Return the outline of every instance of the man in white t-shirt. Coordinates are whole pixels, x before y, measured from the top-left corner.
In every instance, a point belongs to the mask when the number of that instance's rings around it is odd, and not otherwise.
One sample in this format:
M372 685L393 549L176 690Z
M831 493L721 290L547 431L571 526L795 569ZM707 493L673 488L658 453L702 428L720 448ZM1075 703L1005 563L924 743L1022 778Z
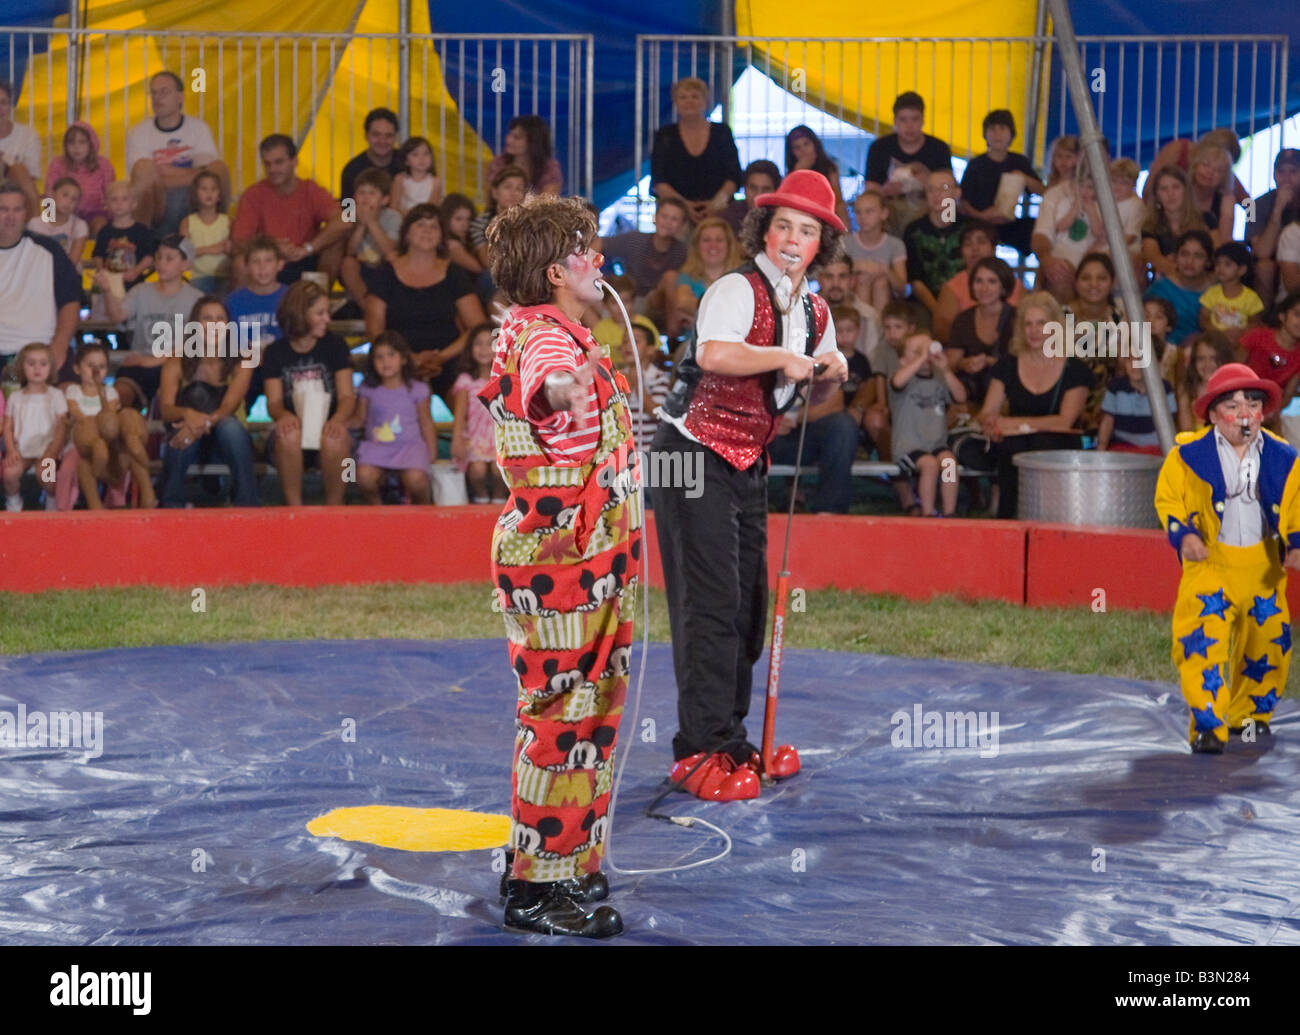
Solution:
M41 171L41 142L32 127L15 123L12 118L12 110L14 91L12 84L0 80L0 178L16 183L21 189L25 200L28 218L36 216L39 205L39 196L35 182Z
M1294 221L1285 227L1278 238L1275 255L1278 269L1278 287L1277 296L1278 300L1293 292L1300 291L1300 221Z
M54 353L56 371L64 376L51 378L52 385L70 375L69 355L71 339L76 329L82 298L80 275L61 247L51 238L25 232L25 202L22 190L13 181L0 181L0 366L4 365L26 344L40 342L49 344Z
M188 191L193 180L200 171L211 171L219 177L225 198L230 196L230 179L227 165L220 158L211 130L203 120L183 113L184 93L181 77L170 71L161 71L150 78L149 87L154 117L131 128L126 140L126 165L131 185L137 199L136 217L142 223L159 229L161 236L177 231L180 222L189 212Z

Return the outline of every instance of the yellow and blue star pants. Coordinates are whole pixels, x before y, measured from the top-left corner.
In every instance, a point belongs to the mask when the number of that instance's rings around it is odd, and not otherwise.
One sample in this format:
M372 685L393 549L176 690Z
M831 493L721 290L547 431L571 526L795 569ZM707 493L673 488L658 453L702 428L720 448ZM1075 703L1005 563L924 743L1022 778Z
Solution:
M1184 563L1173 616L1172 659L1179 670L1181 689L1191 711L1189 737L1208 731L1226 743L1229 729L1243 727L1247 718L1267 722L1285 688L1290 658L1291 637L1285 575L1275 538L1245 548L1216 543L1210 546L1208 560Z

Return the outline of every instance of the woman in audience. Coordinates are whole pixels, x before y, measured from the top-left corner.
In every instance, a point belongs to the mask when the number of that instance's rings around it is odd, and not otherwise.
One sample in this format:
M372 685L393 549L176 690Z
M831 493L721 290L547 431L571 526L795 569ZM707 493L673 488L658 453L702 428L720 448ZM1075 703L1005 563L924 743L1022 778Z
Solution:
M419 205L410 210L401 225L395 261L383 264L373 278L371 294L366 297L366 330L371 339L386 330L400 331L415 354L417 373L430 384L432 390L450 404L450 389L457 372L454 360L465 347L467 330L484 321L484 312L468 276L450 262L436 205Z
M1190 167L1188 182L1193 203L1210 233L1216 246L1232 240L1236 199L1233 193L1234 176L1229 152L1216 143L1203 141L1193 148L1189 159Z
M798 169L812 169L824 175L831 185L835 196L835 211L845 225L850 225L847 207L841 194L840 177L837 164L829 158L820 139L812 129L804 124L793 128L785 137L785 159L786 175Z
M469 239L470 227L477 214L472 201L465 195L458 193L447 194L440 207L440 219L444 238L448 247L448 256L453 264L475 276L483 272L483 266L474 255Z
M1231 163L1235 164L1241 157L1240 141L1233 129L1225 127L1209 131L1195 144L1189 139L1176 139L1162 146L1150 164L1147 179L1143 193L1144 198L1149 201L1154 190L1153 179L1162 169L1176 167L1186 175L1191 173L1191 156L1195 147L1202 144L1220 147L1227 152ZM1231 186L1231 194L1239 201L1244 201L1250 194L1234 175Z
M679 121L661 127L655 136L651 159L651 189L657 198L676 197L685 202L692 222L697 223L707 216L721 213L732 199L743 178L735 141L726 123L714 123L707 120L708 94L706 84L698 78L690 77L678 81L673 86L672 97Z
M1202 425L1194 411L1195 400L1204 392L1210 378L1219 367L1234 361L1233 348L1226 336L1216 331L1202 331L1190 337L1188 348L1189 361L1177 388L1177 423L1179 432L1194 431Z
M983 220L973 219L963 225L960 234L960 250L964 268L945 283L939 292L933 322L933 335L942 342L947 342L957 315L975 304L970 291L970 274L978 260L995 257L996 228ZM1023 287L1014 277L1010 302L1017 304L1025 293Z
M1064 313L1073 316L1076 346L1079 342L1084 324L1090 324L1093 347L1093 358L1085 360L1094 380L1084 411L1083 426L1089 429L1096 428L1100 419L1100 408L1107 384L1118 372L1114 357L1097 356L1101 343L1110 339L1109 325L1118 325L1124 318L1122 306L1114 296L1115 268L1109 255L1099 252L1090 252L1080 261L1076 274L1072 300L1062 308Z
M1063 325L1063 312L1050 293L1038 291L1027 296L1017 311L1009 352L992 367L989 387L978 419L986 435L999 446L999 458L997 515L1001 518L1015 518L1018 504L1018 471L1012 459L1021 452L1079 448L1078 425L1092 380L1087 366L1076 358L1045 350L1049 323Z
M237 415L250 384L252 371L226 341L228 358L170 356L163 365L158 396L161 418L168 423L169 435L164 449L160 492L163 507L183 507L186 501L185 474L190 464L211 462L213 452L230 468L231 496L235 506L258 506L252 439ZM188 319L203 326L207 353L216 353L231 324L225 304L214 295L200 297Z
M1018 282L1009 266L997 257L984 257L977 260L968 274L968 290L975 304L962 310L953 322L947 345L949 365L966 389L968 410L978 414L986 396L993 366L1006 352L1010 342L1016 311L1009 299Z
M1155 181L1147 200L1149 214L1142 231L1142 257L1157 276L1169 276L1175 272L1176 264L1174 257L1175 243L1180 236L1190 230L1205 230L1205 224L1188 188L1186 174L1178 166L1168 166L1148 179Z
M692 325L697 314L699 302L707 288L723 274L737 268L742 262L740 247L729 225L720 216L710 216L701 221L694 230L688 248L687 258L679 271L666 271L658 287L664 298L674 298L675 305L666 324L669 339L675 339Z
M539 115L519 115L509 122L502 153L494 157L484 174L485 193L489 192L497 175L505 168L512 165L522 168L532 189L539 193L558 195L562 192L563 180L561 167L553 155L552 135L549 125Z
M490 204L483 212L473 219L468 228L469 241L474 257L485 271L489 264L488 248L485 234L487 227L497 215L512 208L522 202L528 191L529 182L526 171L518 165L504 165L491 179L489 188Z

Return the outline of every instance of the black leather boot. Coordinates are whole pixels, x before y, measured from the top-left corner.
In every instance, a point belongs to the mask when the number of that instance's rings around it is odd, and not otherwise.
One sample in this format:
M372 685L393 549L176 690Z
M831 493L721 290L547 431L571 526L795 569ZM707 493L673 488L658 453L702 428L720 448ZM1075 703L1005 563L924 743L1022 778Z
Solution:
M600 872L556 882L564 888L565 892L574 902L585 903L605 900L609 895L609 886L607 877ZM499 886L499 902L505 904L514 857L514 850L506 850L506 868L500 879Z
M621 933L623 929L621 918L617 911L608 906L602 906L588 914L568 896L559 882L536 883L511 879L507 885L507 899L505 907L505 925L508 929L546 934L594 938L607 938Z
M1192 742L1192 752L1197 753L1220 754L1224 753L1225 747L1224 742L1218 739L1213 732L1203 731Z
M1255 730L1257 736L1271 735L1271 730L1268 722L1263 720L1255 720L1254 724ZM1230 727L1229 732L1233 735L1241 735L1245 731L1245 726L1239 727Z

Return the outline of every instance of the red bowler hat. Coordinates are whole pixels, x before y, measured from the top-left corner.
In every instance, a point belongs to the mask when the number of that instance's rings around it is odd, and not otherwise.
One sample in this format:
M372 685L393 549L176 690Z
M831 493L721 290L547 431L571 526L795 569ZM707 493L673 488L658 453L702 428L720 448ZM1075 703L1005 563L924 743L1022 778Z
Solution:
M1264 410L1264 417L1268 416L1279 407L1281 393L1277 384L1259 377L1246 364L1230 363L1219 367L1211 377L1204 392L1194 403L1194 411L1198 418L1204 420L1210 405L1216 398L1240 390L1261 390L1268 396Z
M759 195L754 202L757 207L789 207L814 217L842 232L847 229L835 212L835 197L832 187L825 176L813 170L795 170L785 177L775 192Z

